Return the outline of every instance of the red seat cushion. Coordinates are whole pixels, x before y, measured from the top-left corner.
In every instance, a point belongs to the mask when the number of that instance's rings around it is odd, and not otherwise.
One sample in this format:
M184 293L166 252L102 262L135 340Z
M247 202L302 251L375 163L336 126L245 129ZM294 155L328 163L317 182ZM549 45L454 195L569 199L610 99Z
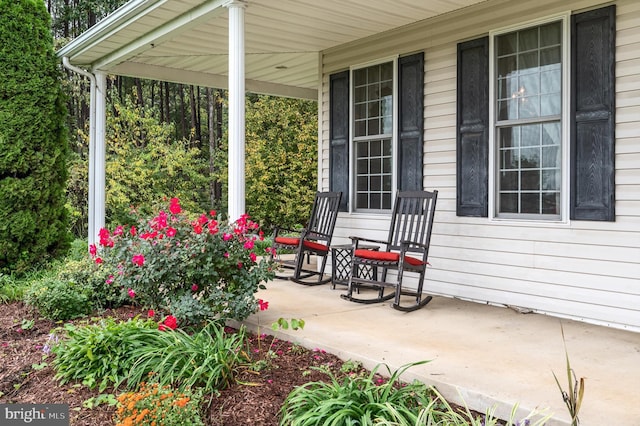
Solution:
M278 244L298 247L300 239L295 237L276 237L274 241ZM304 247L314 250L319 251L327 252L328 248L326 245L307 240L304 240Z
M355 252L355 256L358 257L373 260L389 262L398 262L400 257L399 253L392 252L378 251L363 249L357 249ZM425 264L421 260L410 256L405 256L405 262L411 265L416 266L420 266Z

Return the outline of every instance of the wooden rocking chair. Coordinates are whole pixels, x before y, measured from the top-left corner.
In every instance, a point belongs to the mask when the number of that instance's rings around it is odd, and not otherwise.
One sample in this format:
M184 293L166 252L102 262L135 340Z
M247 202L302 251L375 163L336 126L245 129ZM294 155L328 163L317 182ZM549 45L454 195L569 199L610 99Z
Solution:
M330 281L332 277L324 278L324 271L330 251L330 245L336 222L342 192L317 192L307 228L294 231L276 228L274 234L274 241L271 252L271 259L280 261L281 267L294 270L292 275L275 275L279 278L292 280L297 283L307 285L315 285L324 284ZM322 259L321 267L316 270L304 269L304 258L315 255L318 260ZM282 260L280 253L283 250L295 251L295 257L292 261ZM295 233L293 236L279 235L283 231L288 234ZM317 280L308 280L308 278L317 276Z
M352 237L352 264L349 276L347 293L340 296L344 299L360 303L377 303L395 298L392 306L396 309L408 312L423 307L432 300L431 296L423 297L422 293L434 216L437 197L437 191L413 191L397 192L388 239L384 241L356 237ZM381 280L359 278L357 272L359 268L382 268ZM418 273L418 283L415 291L403 288L403 280L406 272ZM373 289L377 291L377 297L366 299L354 297L354 290ZM381 244L380 251L357 248L361 242L365 242ZM401 299L403 295L413 296L416 302L408 306L401 305ZM393 282L386 282L388 270L397 270ZM395 288L395 292L385 295L384 290L389 287Z

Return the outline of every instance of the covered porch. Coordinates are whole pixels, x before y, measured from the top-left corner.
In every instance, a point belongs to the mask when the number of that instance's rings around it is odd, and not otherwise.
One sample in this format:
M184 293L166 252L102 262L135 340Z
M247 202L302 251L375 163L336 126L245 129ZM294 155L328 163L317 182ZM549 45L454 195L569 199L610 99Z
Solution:
M338 296L346 290L340 285L334 290L328 285L309 287L282 280L267 283L267 288L257 295L270 303L267 311L260 311L244 322L251 329L269 333L311 349L321 348L342 358L360 361L367 369L384 362L393 371L404 364L422 360L432 360L426 364L412 368L404 376L405 381L416 379L435 386L452 402L466 402L471 409L484 412L487 407L497 406L496 414L507 419L514 404L519 403L520 420L531 410L547 408L554 416L549 425L569 425L569 416L552 373L555 373L563 388L567 388L565 355L561 326L564 330L569 359L577 377L585 377L585 393L580 415L581 425L638 425L640 417L640 371L636 365L640 346L640 334L537 314L525 314L506 307L491 306L444 297L435 297L427 308L407 314L392 309L388 304L363 305L343 300ZM270 327L278 318L306 320L304 330L273 332Z

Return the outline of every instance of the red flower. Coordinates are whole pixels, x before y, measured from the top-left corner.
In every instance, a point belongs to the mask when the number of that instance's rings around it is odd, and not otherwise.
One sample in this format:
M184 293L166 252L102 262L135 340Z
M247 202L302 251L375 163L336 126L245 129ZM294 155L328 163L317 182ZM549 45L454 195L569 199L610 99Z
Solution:
M177 320L174 316L170 315L168 315L164 320L163 322L158 325L158 329L162 331L164 331L168 328L174 331L177 327Z
M97 253L97 249L96 245L92 243L89 247L89 252L92 257L95 257Z
M244 248L248 250L250 250L254 248L254 241L252 240L247 240L244 244Z
M95 263L97 264L101 264L103 263L103 259L99 257L95 258Z
M252 262L256 262L257 258L257 255L253 252L250 253L250 258Z
M179 203L179 199L177 198L172 198L170 201L170 205L169 209L172 214L179 214L181 211L181 207Z
M99 244L103 246L112 247L113 247L114 244L112 239L110 238L110 234L108 230L102 227L99 231Z
M134 290L130 288L128 290L128 294L131 298L135 298L136 294Z
M208 220L207 216L205 214L201 214L199 218L197 219L197 223L200 225L204 225Z
M155 311L151 309L149 310L148 311L148 317L153 317L155 315Z
M169 227L166 232L166 236L168 237L172 237L176 235L177 231L175 228L171 227Z
M123 234L124 232L123 226L122 225L118 225L115 229L113 233L114 236L119 236Z
M232 239L233 237L234 236L228 233L224 233L223 235L223 239L224 241L228 241Z
M198 290L198 286L197 284L193 284L191 288L192 291L195 292Z
M259 308L262 312L263 311L268 309L268 301L264 301L263 299L258 299Z
M145 261L144 255L140 254L136 254L138 255L134 255L132 259L132 263L136 264L138 266L143 266Z
M213 235L217 234L219 230L218 226L218 222L214 220L211 220L208 224L209 233Z
M264 239L264 233L261 229L259 232L259 237L260 241L263 241Z
M137 234L137 230L135 226L131 226L130 231L131 236L135 236Z
M201 234L203 230L202 226L198 223L197 222L193 224L192 223L193 229L193 230L197 235Z

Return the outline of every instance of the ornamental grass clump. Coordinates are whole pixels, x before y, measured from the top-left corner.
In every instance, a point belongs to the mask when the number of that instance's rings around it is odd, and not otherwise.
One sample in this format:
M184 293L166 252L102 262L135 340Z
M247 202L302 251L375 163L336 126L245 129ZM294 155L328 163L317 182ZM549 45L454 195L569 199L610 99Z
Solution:
M254 294L275 276L271 262L256 251L256 242L264 238L258 224L250 220L249 215L244 215L231 224L219 219L215 211L192 218L183 213L178 198L172 198L167 211L161 210L152 218L142 218L134 225L118 226L113 230L101 229L99 237L99 244L90 248L94 261L108 271L107 280L109 284L124 289L132 301L145 307L172 314L182 320L197 324L213 318L244 320L258 308Z
M400 383L399 378L409 368L429 361L420 361L403 366L391 374L388 380L381 379L377 373L380 365L376 366L369 375L348 375L341 381L333 374L328 372L329 382L311 382L296 388L288 395L280 411L280 425L285 426L330 425L369 425L385 422L393 422L404 425L413 425L422 407L432 405L433 393L426 385L417 381L408 384Z

